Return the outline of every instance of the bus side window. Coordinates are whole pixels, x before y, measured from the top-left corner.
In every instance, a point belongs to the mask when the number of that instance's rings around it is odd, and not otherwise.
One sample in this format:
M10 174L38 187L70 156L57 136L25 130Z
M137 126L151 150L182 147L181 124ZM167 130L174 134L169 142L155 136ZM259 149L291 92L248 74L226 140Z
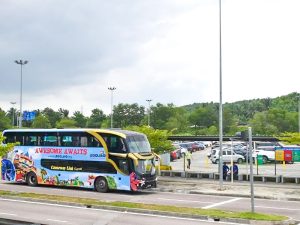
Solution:
M87 147L88 145L88 141L86 136L82 136L80 139L80 143L81 147Z
M16 142L19 142L21 146L22 145L24 144L23 139L23 135L21 134L17 134L16 137Z
M100 145L99 141L95 138L91 136L91 137L88 138L89 142L88 140L88 147L99 147Z
M73 136L72 139L72 146L75 147L79 147L80 146L79 143L80 145L79 138L81 137L77 136Z
M11 143L15 143L16 141L16 136L14 134L8 133L4 135L6 136L4 137L6 137L4 141L3 142L4 144Z

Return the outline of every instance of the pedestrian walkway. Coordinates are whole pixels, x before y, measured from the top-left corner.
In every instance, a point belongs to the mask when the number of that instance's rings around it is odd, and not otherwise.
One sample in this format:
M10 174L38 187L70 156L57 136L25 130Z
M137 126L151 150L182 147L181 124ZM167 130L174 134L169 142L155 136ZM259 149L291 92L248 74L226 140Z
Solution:
M233 183L230 181L223 181L223 185L221 186L219 180L203 179L186 178L174 177L158 177L158 190L161 191L173 192L188 193L198 194L219 195L223 195L241 197L250 197L250 182L246 181L234 181ZM289 200L300 201L300 189L299 185L291 184L264 183L263 183L254 183L254 194L255 198L261 198L283 200Z

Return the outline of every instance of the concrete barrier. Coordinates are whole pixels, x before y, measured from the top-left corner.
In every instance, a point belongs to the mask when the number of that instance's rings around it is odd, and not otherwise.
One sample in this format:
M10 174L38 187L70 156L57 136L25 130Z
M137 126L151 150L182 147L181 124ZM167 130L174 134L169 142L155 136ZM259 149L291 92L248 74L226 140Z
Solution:
M281 176L279 175L253 175L253 180L256 181L268 182L269 181L279 183L281 182Z
M300 177L288 176L282 176L281 181L283 183L292 183L299 184L300 182Z

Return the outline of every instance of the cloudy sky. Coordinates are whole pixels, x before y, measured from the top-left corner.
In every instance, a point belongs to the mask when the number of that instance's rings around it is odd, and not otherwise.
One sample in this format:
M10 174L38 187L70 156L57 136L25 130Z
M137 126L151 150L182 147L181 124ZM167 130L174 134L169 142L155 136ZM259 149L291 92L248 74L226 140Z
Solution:
M20 66L13 61L21 59L30 61L23 68L23 110L43 109L47 107L68 109L71 113L82 110L85 115L89 115L92 109L99 108L108 114L110 110L110 92L107 87L115 86L114 104L125 103L149 106L145 99L152 99L151 104L162 103L173 103L178 106L200 102L219 102L219 0L71 0L0 0L0 108L7 110L11 107L10 102L18 102L14 107L19 108L20 96ZM281 96L293 92L300 92L300 0L222 0L222 54L223 102L231 102L240 100Z

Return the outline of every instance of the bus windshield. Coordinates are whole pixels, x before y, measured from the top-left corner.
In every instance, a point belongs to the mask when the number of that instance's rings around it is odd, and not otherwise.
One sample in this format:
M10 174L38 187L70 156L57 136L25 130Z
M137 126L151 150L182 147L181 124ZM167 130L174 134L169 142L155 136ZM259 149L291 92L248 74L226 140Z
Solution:
M149 159L151 160L138 160L138 164L135 166L135 170L138 175L154 175L155 173L155 166L153 160L154 159Z
M128 148L129 152L134 153L149 153L151 152L151 148L149 143L146 137L147 136L141 135L131 135L126 137L126 141L129 149Z

